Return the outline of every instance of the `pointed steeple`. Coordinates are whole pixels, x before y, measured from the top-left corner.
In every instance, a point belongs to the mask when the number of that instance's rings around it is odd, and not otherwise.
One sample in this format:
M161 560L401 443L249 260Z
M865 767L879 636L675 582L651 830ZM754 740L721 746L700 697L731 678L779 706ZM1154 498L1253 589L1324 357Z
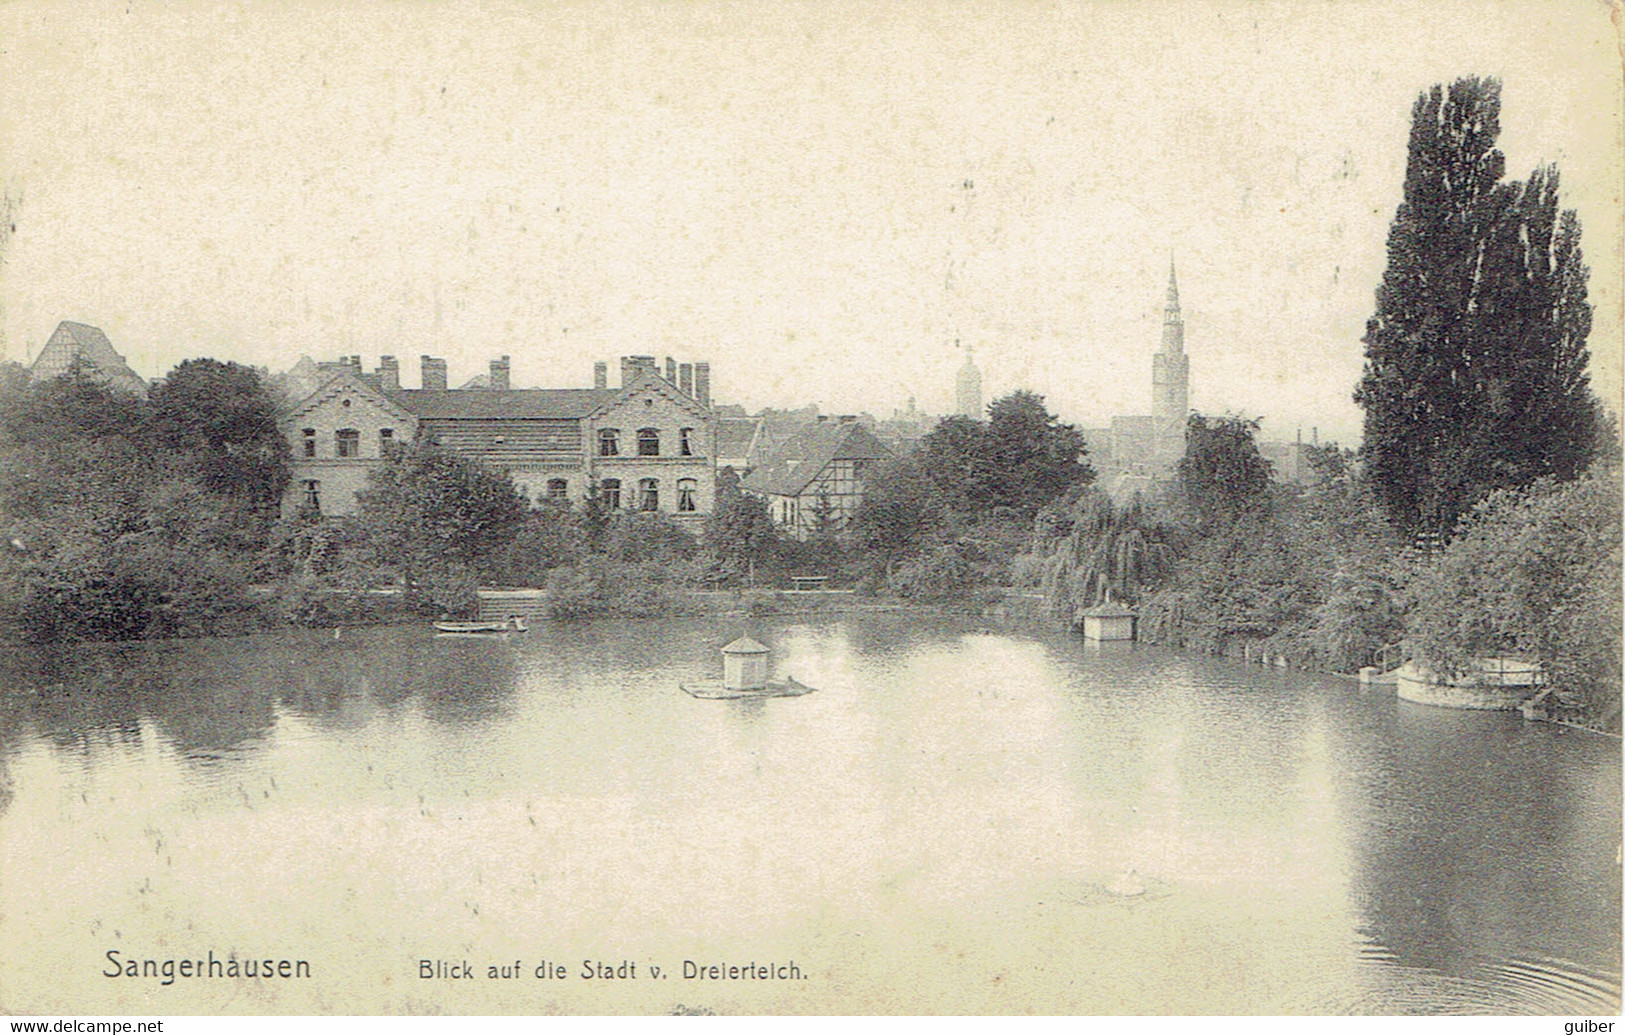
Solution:
M1183 322L1179 300L1176 271L1172 255L1170 255L1169 279L1165 304L1162 341L1162 352L1180 354L1183 350Z

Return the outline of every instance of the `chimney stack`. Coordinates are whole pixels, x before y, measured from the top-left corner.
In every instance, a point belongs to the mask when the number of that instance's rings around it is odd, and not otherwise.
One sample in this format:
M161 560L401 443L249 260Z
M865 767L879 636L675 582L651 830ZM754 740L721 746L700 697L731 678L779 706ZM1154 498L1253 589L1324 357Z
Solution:
M603 361L598 361L594 363L593 376L593 388L601 390L607 388L607 362Z
M623 389L631 386L644 370L654 371L658 374L658 365L654 356L636 355L634 356L622 356L621 361L621 385Z
M507 354L490 362L490 389L494 391L510 391L510 358Z
M686 395L692 397L694 392L693 379L693 365L689 363L682 363L679 368L679 390Z
M711 404L710 397L710 366L708 362L696 362L694 366L694 398L703 406L709 408Z
M394 356L385 355L379 357L379 365L377 371L381 389L388 392L400 390L399 363Z
M446 361L442 358L434 358L426 355L421 357L421 389L429 390L446 391L448 386Z
M677 382L677 365L675 360L668 355L665 359L665 369L664 378L667 382L675 385Z

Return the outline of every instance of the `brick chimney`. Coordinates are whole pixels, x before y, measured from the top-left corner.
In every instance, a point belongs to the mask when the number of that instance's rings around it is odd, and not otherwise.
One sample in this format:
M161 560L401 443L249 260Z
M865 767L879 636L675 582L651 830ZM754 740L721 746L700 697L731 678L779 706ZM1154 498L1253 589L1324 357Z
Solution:
M621 361L621 388L630 387L638 378L643 370L648 370L658 372L658 365L654 356L636 355L634 356L622 356Z
M507 354L498 359L490 361L490 389L494 391L507 391L511 389L510 376L510 358Z
M603 361L594 362L593 384L594 388L602 390L607 388L607 362Z
M664 379L669 383L676 384L677 380L677 365L675 360L668 355L665 359L665 370Z
M710 366L708 362L696 362L694 366L694 398L703 406L709 408L711 404L710 395Z
M425 355L421 357L421 387L426 390L446 391L448 386L446 361L442 358L434 358Z
M691 397L693 393L693 365L689 363L682 363L679 368L679 388L682 393Z
M399 363L394 356L385 355L379 357L379 364L377 371L381 388L385 391L396 391L400 390Z

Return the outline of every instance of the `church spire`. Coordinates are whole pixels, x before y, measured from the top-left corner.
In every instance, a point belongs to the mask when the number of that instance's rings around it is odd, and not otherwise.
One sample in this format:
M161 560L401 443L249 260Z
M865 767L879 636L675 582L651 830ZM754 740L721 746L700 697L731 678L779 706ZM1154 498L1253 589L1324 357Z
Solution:
M1176 272L1173 258L1170 254L1169 279L1165 304L1162 341L1162 352L1180 354L1183 350L1183 322L1179 300Z

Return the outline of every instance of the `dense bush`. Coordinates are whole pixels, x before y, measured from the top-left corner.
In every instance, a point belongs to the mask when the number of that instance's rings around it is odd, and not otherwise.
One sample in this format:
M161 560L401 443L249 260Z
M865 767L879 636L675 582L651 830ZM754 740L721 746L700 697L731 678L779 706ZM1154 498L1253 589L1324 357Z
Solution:
M1590 474L1566 485L1543 479L1525 492L1502 491L1491 495L1466 518L1454 542L1411 583L1410 640L1418 659L1441 671L1461 671L1474 657L1513 656L1540 662L1565 703L1583 712L1589 723L1613 729L1619 728L1621 691L1621 483L1618 468Z
M27 636L40 640L149 638L238 633L263 621L263 603L246 592L275 525L272 499L286 482L285 450L267 421L271 406L255 372L234 365L194 360L180 367L150 401L107 388L78 370L36 385L13 367L0 381L0 519L8 545L5 594L0 599L5 621Z

